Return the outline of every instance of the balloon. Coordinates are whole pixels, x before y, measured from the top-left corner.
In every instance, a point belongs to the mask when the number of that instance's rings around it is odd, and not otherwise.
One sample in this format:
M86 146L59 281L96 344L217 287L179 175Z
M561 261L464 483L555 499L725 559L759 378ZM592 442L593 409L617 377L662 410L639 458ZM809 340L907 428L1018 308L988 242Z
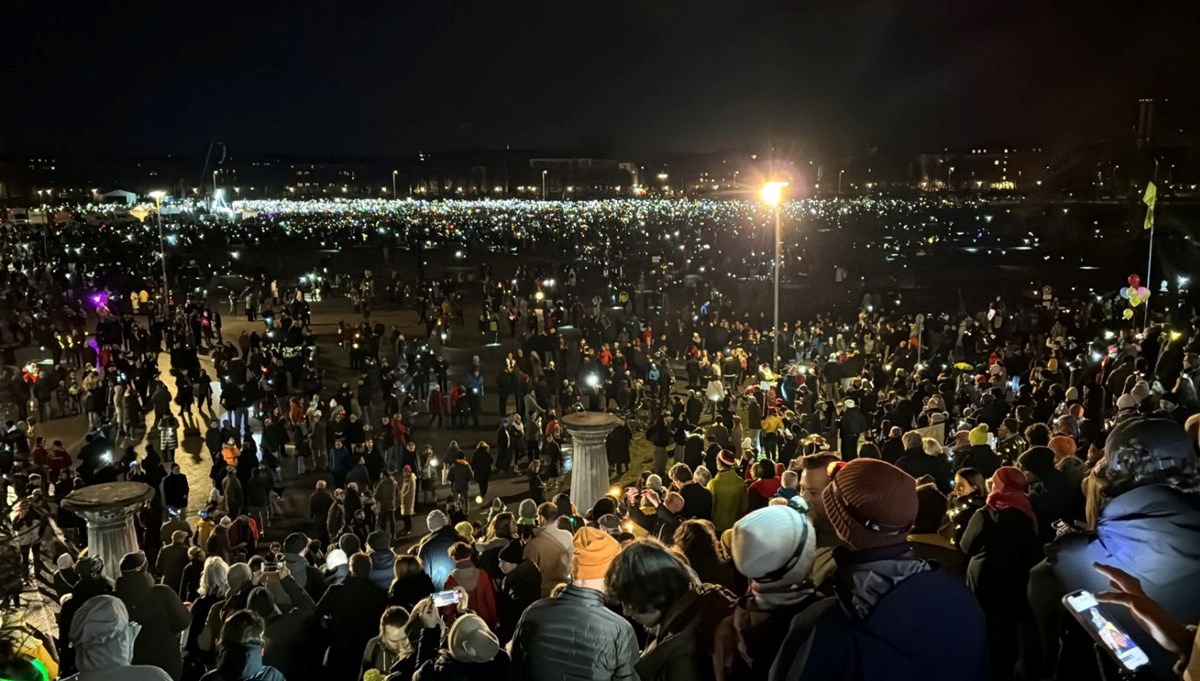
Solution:
M1144 287L1138 287L1136 293L1140 298L1145 299L1149 297L1151 292L1148 288Z
M1140 276L1135 273L1130 275L1127 279L1129 286L1136 289L1140 284Z
M1129 297L1129 302L1131 306L1136 307L1142 303L1142 299L1135 293Z
M1119 294L1122 299L1128 300L1130 296L1130 288L1123 287L1119 290Z
M1134 314L1133 310L1127 307L1123 312L1123 316L1127 321L1133 318Z

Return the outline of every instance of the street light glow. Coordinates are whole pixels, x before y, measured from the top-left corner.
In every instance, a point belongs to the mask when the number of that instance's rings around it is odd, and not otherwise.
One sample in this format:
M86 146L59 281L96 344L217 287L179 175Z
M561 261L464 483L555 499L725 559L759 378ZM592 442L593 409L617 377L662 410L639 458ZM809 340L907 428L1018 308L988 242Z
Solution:
M778 205L781 199L783 189L790 184L785 181L775 181L766 183L760 192L760 196L764 202L773 207Z

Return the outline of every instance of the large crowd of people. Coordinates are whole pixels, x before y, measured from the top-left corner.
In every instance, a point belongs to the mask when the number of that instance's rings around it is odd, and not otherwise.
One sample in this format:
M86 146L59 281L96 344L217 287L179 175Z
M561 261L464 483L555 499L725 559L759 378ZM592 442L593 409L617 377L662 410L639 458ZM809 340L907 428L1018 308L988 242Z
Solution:
M9 415L0 467L16 571L2 588L10 606L41 566L52 565L58 630L40 631L11 607L4 613L6 678L303 680L558 679L1115 679L1133 646L1146 655L1149 679L1197 675L1192 626L1200 620L1200 466L1199 328L1195 316L1173 306L1146 329L1121 320L1118 301L1048 296L1034 303L997 299L976 315L946 310L918 318L866 297L854 315L822 314L772 327L708 281L674 294L672 276L630 262L525 264L500 276L483 263L471 279L390 261L381 274L324 272L297 287L259 276L224 302L157 289L151 259L141 259L145 279L98 290L96 257L66 252L47 267L41 241L8 229L0 264L5 310L0 319ZM145 482L155 493L137 515L138 547L113 567L89 552L82 522L61 505L72 490L118 480ZM606 446L615 488L601 499L575 500L563 492L571 442L558 417L587 409L622 415ZM329 383L309 306L345 298L357 313L330 338L359 379ZM176 462L181 437L201 437L210 480L188 479ZM506 343L497 363L450 364L442 349ZM80 447L38 435L44 424L71 415L84 417ZM289 518L280 498L285 476L311 486L302 519ZM1099 630L1094 639L1063 603L1082 589L1098 601L1083 613ZM261 327L236 335L221 329L223 304ZM371 318L396 308L416 317L416 334ZM21 364L14 353L39 344L53 354L48 362ZM492 478L518 482L518 498L499 498ZM479 441L434 446L447 429ZM299 521L303 531L280 531L283 520Z

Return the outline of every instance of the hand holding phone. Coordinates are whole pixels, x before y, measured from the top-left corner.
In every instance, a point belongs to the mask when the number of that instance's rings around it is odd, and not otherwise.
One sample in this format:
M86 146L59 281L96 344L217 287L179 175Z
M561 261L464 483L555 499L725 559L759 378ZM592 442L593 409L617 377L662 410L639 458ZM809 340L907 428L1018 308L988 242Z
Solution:
M438 614L448 623L453 622L457 617L459 613L459 606L461 599L461 592L456 589L452 589L434 593L431 597L432 608ZM423 613L422 620L425 621Z
M1128 634L1117 625L1091 592L1084 590L1079 590L1063 597L1062 603L1075 618L1100 646L1106 650L1119 667L1128 671L1137 671L1150 664L1150 660L1146 654Z
M1146 595L1138 579L1117 567L1095 563L1094 568L1108 579L1112 590L1097 594L1096 599L1101 603L1114 604L1127 607L1139 625L1163 648L1174 655L1184 655L1193 645L1193 633L1183 624L1174 619L1161 605Z

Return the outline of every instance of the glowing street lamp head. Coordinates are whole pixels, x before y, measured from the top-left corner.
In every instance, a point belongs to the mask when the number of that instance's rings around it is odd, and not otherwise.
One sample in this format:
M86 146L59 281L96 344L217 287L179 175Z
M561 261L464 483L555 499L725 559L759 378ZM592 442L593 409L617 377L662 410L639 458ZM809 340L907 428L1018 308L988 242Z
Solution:
M149 196L157 201L161 199L167 195L165 191L158 190L156 191L149 192Z
M781 200L782 194L782 190L790 184L785 181L777 181L773 182L768 182L761 190L760 195L764 202L772 206L777 206Z

